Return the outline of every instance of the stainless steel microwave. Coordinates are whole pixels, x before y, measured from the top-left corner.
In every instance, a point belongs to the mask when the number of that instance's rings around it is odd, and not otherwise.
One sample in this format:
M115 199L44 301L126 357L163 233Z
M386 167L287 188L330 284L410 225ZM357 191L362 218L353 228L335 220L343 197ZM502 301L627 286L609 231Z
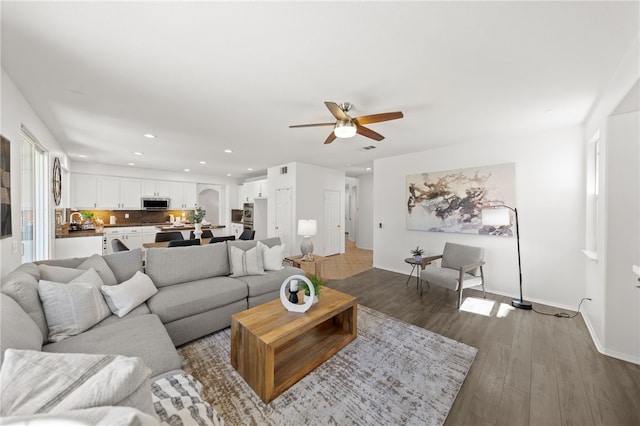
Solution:
M142 210L152 210L156 211L167 210L170 208L170 198L142 198Z

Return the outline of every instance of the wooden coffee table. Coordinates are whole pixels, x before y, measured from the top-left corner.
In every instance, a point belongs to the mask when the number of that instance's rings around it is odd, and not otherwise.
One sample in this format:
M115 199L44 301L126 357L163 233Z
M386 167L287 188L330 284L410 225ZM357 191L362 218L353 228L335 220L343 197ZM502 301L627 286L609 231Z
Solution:
M324 287L318 303L305 313L293 313L286 310L279 299L233 315L231 326L231 364L264 402L268 403L357 337L357 298L332 289Z

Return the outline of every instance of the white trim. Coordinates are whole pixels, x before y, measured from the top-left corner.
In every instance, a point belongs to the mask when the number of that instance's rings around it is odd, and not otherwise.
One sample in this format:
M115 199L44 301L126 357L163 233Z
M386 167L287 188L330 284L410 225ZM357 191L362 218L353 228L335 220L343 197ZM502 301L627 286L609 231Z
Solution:
M581 250L584 255L591 260L596 262L597 264L598 258L597 253L594 251L589 250L585 249L583 249Z
M587 315L582 315L582 317L596 348L598 352L606 356L608 356L628 362L640 365L640 356L631 356L628 354L620 353L606 349L599 340L591 323Z

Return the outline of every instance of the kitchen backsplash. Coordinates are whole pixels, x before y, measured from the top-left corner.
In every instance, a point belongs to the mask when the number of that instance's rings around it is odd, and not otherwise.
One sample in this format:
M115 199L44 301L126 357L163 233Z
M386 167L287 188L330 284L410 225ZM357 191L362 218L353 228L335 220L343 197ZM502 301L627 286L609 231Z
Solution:
M184 212L185 218L187 221L192 210L176 210L154 211L128 210L117 210L113 211L107 210L86 210L94 213L94 220L98 218L102 219L105 225L110 225L110 216L115 216L116 220L116 224L151 223L158 223L169 222L170 215L172 215L176 218L181 218ZM70 222L70 216L74 211L66 208L66 215L65 222ZM63 210L57 210L55 215L63 215ZM129 217L125 218L128 213ZM77 214L74 218L77 218Z

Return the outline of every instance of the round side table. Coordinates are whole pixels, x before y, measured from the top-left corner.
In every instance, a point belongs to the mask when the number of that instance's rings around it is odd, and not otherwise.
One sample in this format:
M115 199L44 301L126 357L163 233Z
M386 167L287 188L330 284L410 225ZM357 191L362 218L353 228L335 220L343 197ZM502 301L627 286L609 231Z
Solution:
M406 282L404 286L407 286L412 277L415 269L416 275L416 290L420 289L420 294L422 294L422 281L420 277L420 271L426 269L424 268L432 262L424 257L420 261L416 261L414 257L411 257L404 260L408 264L412 265L412 269ZM428 288L430 288L428 281L427 283Z

